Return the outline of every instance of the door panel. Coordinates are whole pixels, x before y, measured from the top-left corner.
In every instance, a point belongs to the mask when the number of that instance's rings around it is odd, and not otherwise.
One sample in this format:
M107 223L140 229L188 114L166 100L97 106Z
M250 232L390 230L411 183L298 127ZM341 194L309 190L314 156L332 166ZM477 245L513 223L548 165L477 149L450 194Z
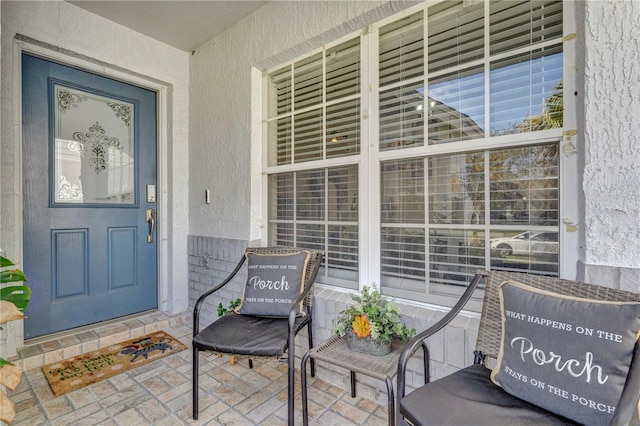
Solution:
M30 338L157 308L157 250L155 239L148 243L149 225L145 221L145 210L157 208L155 202L147 202L145 187L156 183L156 93L152 91L24 54L22 58L23 80L23 149L24 269L33 292L25 323L25 337Z
M68 230L52 230L52 239L53 249L51 254L52 260L52 269L55 273L52 284L53 292L52 298L54 301L74 296L87 295L89 287L88 266L88 234L87 229L72 229Z
M109 276L109 289L115 289L135 285L137 265L135 253L135 244L137 240L137 229L134 227L121 227L119 228L109 228L108 233L109 238L108 243L109 247L108 254Z

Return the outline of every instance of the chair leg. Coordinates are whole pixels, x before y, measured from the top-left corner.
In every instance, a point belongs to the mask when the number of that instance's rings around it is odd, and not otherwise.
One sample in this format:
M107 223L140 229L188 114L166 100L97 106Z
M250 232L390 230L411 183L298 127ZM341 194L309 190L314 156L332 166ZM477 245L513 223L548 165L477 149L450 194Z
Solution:
M295 336L290 336L288 344L288 411L288 426L294 426L295 414Z
M430 380L430 372L429 361L430 357L429 354L429 350L426 343L423 340L422 344L423 352L423 356L424 378L424 384L428 384Z
M388 376L385 381L386 382L388 401L388 426L395 426L395 409L394 407L395 403L393 385L392 381Z
M311 356L309 350L303 357L301 363L301 378L302 404L303 426L308 426L308 412L307 379L306 368L307 362Z
M354 371L350 371L350 375L351 393L351 397L354 398L356 397L356 374Z
M313 339L312 326L312 322L309 322L308 327L307 325L308 333L308 342L309 346L308 349L312 349L313 347ZM315 378L315 361L312 357L310 361L310 366L311 376Z
M192 378L192 405L193 411L192 416L194 420L198 420L198 392L199 388L198 379L198 372L199 350L195 347L193 347Z

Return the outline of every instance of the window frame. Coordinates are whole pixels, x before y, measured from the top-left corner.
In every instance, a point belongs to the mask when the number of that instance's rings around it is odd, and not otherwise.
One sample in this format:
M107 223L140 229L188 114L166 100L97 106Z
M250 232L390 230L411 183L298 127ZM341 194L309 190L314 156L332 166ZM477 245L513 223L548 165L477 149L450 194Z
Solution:
M428 34L428 8L441 2L427 2L414 6L374 23L359 31L342 36L331 43L316 49L303 56L263 71L263 123L268 122L268 74L303 58L309 57L355 37L360 37L361 70L360 93L361 124L360 131L360 154L277 166L268 166L269 146L267 125L263 125L263 224L262 243L269 244L268 179L271 174L357 164L359 180L358 248L359 254L359 277L357 288L373 284L380 287L381 257L380 165L383 161L413 158L427 158L438 155L524 146L546 143L557 143L559 154L559 179L558 273L561 278L575 279L580 255L578 225L580 221L579 168L577 151L580 145L577 133L577 114L576 89L575 63L576 57L576 39L567 35L575 34L575 7L572 1L563 1L563 35L562 40L564 117L562 128L506 135L490 136L487 130L483 138L429 145L426 138L423 146L383 151L379 151L379 137L378 36L379 28L423 10L425 50L423 76L399 82L398 86L422 80L427 88L429 79L427 46ZM489 92L490 66L496 59L513 56L532 49L527 46L489 56L489 46L484 45L485 54L482 59L460 65L465 69L480 64L484 65L485 92ZM422 305L450 305L456 301L450 296L431 295L428 301L408 299L406 294L393 292L383 288L383 292L399 299ZM425 257L428 265L429 250L428 237L430 226L427 210L423 226L426 231ZM482 293L477 291L469 306L470 310L480 310ZM485 96L485 130L490 128L490 99ZM484 15L485 40L489 31L488 14ZM485 240L488 245L490 224L486 223L482 226L486 233ZM559 40L555 38L540 45L547 46L558 44ZM428 272L424 284L430 288ZM486 265L490 265L487 253Z

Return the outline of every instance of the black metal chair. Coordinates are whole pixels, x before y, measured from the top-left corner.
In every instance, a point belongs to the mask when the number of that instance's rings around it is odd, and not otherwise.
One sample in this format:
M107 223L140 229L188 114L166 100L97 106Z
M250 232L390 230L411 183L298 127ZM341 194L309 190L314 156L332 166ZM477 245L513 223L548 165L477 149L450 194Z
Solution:
M604 301L633 302L640 301L640 294L555 277L502 271L479 271L452 310L439 321L407 342L400 356L398 364L397 382L396 425L460 425L464 424L485 425L569 425L577 423L513 396L494 384L490 379L491 369L486 366L495 363L500 350L502 334L502 320L499 286L503 281L517 281L542 290L568 296ZM482 281L484 281L484 300L477 337L474 364L430 383L429 369L425 371L426 384L407 394L408 365L413 355L421 345L424 350L425 366L429 366L429 350L425 345L426 339L445 327L464 307ZM640 397L640 341L637 340L633 359L624 388L610 425L640 425L638 414L638 405Z
M244 255L235 268L225 280L200 296L194 307L194 320L192 345L193 349L193 390L193 419L198 420L198 376L199 352L204 350L248 357L251 369L253 357L265 357L282 360L287 350L288 372L288 423L293 426L294 418L295 359L295 335L306 326L308 331L309 348L313 347L312 326L312 313L313 287L323 256L322 251L289 247L265 247L261 248L247 248ZM238 274L249 253L260 255L279 255L296 253L303 250L310 252L310 257L306 267L303 290L298 298L291 306L288 317L279 318L230 313L219 318L199 332L199 312L205 299L229 283ZM299 303L303 303L303 315L297 315ZM312 359L311 374L315 377L315 367Z

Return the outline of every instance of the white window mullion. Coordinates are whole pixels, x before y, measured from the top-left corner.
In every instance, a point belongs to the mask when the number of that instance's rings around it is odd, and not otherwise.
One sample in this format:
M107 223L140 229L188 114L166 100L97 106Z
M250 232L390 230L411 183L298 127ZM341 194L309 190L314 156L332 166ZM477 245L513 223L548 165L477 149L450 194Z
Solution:
M381 230L380 205L380 177L378 153L379 149L378 80L379 76L378 61L379 51L378 26L369 26L362 36L362 61L363 67L361 91L362 97L362 127L363 131L362 156L363 160L360 165L360 196L362 208L360 212L360 249L361 257L360 286L375 284L381 288L380 261L381 248L380 237Z
M577 267L581 251L579 240L578 226L580 214L579 208L580 202L579 198L580 190L576 177L581 174L576 158L579 156L577 150L584 146L579 139L580 135L574 134L573 130L577 129L577 113L576 102L572 101L577 94L576 81L576 45L575 2L564 2L563 3L563 15L564 19L563 30L564 39L563 58L564 67L563 80L563 104L564 108L563 119L563 127L565 131L560 146L560 219L559 242L561 249L559 263L561 278L574 279L577 275Z
M291 84L291 114L289 118L290 122L290 133L291 153L290 164L294 164L295 154L295 125L294 120L295 102L295 98L296 94L294 89L295 87L295 82L294 63L290 64ZM294 235L298 236L297 235L294 231ZM293 230L295 231L295 225Z
M423 59L424 63L423 94L423 115L424 139L422 147L429 147L429 116L430 112L429 87L429 60L429 27L428 8L423 13L423 28L424 52ZM430 283L430 275L431 265L429 253L429 242L430 228L429 211L430 207L429 200L429 164L428 157L424 157L424 162L424 222L424 255L425 281L424 285L426 286L425 293L429 294L431 286Z
M262 139L263 143L262 148L262 171L266 170L269 164L269 159L270 153L276 151L276 147L270 143L269 132L269 125L267 120L270 109L271 111L270 103L274 101L274 97L269 95L269 77L267 73L263 71L262 76ZM269 177L267 173L262 173L261 186L262 193L261 204L261 228L266 229L266 232L262 232L260 239L263 246L268 245L270 223L269 198Z
M430 234L431 226L429 218L430 214L429 211L430 207L429 198L429 159L427 156L424 160L424 194L425 192L424 201L424 213L425 217L424 222L424 233L425 239L424 243L425 269L425 282L426 288L425 293L428 294L431 292L430 277L431 265L429 252L430 248Z
M490 136L490 117L491 119L490 108L491 103L490 94L490 60L489 62L490 54L490 2L484 2L484 81L484 100L485 98L484 107L485 111L484 120L484 137L486 138Z
M298 222L297 217L297 187L298 173L294 171L292 182L293 187L292 190L293 195L292 212L293 237L293 244L296 248L298 245L298 233L297 226Z
M327 158L327 110L326 101L327 81L326 68L327 70L326 61L326 46L323 46L322 51L322 158L323 160Z
M324 242L325 264L325 273L328 273L330 263L327 259L327 255L330 255L329 244L329 237L328 239L329 231L329 177L328 168L324 168L324 210L323 215L324 237L323 235Z
M491 264L490 241L491 225L490 216L491 212L490 207L490 197L491 193L490 186L490 160L489 155L490 151L486 150L483 154L484 160L484 195L485 213L484 217L485 231L485 269L489 269Z

